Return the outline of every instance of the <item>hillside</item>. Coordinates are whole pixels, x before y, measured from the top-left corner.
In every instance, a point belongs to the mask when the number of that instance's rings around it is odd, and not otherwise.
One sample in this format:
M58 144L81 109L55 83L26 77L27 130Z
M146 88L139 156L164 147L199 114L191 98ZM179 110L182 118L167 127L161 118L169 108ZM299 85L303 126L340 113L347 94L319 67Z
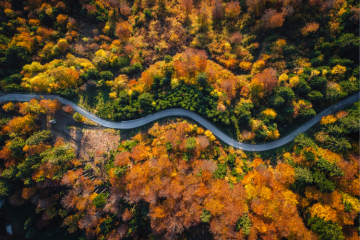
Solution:
M0 94L21 93L48 94L70 100L77 105L62 105L56 98L17 99L0 103L0 201L5 200L0 212L0 238L5 240L26 239L80 240L159 239L217 239L299 239L352 240L359 239L359 171L359 102L325 115L319 115L323 110L359 92L359 27L360 5L356 0L70 0L0 0ZM198 114L235 141L245 144L271 143L284 137L316 116L321 121L282 147L263 152L246 152L227 145L199 123L173 115L130 130L117 130L101 126L74 110L79 105L99 118L119 122L142 118L167 109L180 108ZM8 234L5 228L12 225L13 234Z

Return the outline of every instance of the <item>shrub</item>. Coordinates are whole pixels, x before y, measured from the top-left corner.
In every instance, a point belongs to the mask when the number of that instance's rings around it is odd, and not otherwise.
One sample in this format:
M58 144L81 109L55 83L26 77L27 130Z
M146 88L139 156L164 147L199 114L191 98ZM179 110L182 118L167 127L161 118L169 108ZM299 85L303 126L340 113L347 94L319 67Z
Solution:
M83 116L79 113L77 112L73 115L73 119L78 122L82 122L83 120Z
M6 85L4 90L7 92L18 92L23 91L23 89L20 85L13 83L12 84Z

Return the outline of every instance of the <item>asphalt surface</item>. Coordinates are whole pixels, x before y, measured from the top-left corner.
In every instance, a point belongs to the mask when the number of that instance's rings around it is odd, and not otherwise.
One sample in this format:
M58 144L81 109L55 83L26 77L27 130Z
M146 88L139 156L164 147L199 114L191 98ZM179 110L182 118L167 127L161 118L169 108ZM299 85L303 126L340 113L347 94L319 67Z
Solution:
M329 107L288 135L275 141L263 144L248 144L239 142L231 138L224 133L207 120L196 113L186 110L177 108L169 109L160 111L142 118L128 121L116 122L105 120L89 112L71 101L55 95L27 94L7 94L0 97L0 101L6 102L7 101L29 101L33 98L42 99L52 99L50 100L58 99L63 104L72 106L74 110L78 112L92 121L104 127L118 129L131 129L139 127L162 118L174 116L187 117L192 119L211 131L217 138L229 145L241 150L258 152L265 151L277 148L290 142L294 139L297 134L305 132L321 120L322 117L333 113L355 102L359 101L360 97L359 92Z

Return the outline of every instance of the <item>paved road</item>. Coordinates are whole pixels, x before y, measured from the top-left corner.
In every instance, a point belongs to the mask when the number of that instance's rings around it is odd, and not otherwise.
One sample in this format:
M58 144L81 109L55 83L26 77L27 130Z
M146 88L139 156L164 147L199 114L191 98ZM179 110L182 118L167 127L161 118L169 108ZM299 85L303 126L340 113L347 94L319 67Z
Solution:
M177 108L164 110L138 119L128 121L116 122L105 120L87 111L71 101L55 95L41 95L45 99L51 99L53 100L57 98L60 102L66 105L70 105L77 111L94 122L105 127L117 129L131 129L139 127L162 118L173 116L178 116L187 117L192 119L211 131L218 139L220 139L227 144L241 150L248 151L254 151L256 152L265 151L277 148L292 141L297 134L302 133L306 131L320 121L322 117L330 114L358 101L359 101L359 92L331 106L320 113L315 117L301 126L301 127L284 137L273 142L262 144L258 144L256 145L239 142L231 138L217 128L211 123L196 113L186 110ZM40 98L39 94L8 94L6 95L0 96L0 101L28 101L34 98Z

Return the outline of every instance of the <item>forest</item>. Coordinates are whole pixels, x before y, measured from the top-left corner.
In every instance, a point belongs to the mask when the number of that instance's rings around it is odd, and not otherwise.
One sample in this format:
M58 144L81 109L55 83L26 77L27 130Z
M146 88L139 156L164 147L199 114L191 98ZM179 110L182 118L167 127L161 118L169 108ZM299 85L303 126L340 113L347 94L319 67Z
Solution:
M201 115L230 137L240 142L259 144L281 139L328 107L359 92L359 29L360 3L354 0L26 0L0 0L0 94L21 93L51 94L68 99L101 118L118 122L140 118L165 109L182 108ZM83 142L100 141L101 137L84 137L88 128L100 134L108 131L56 100L47 100L40 97L27 102L0 102L0 202L4 199L4 206L0 207L0 235L8 239L97 239L101 240L140 239L359 239L359 187L359 102L322 118L320 122L285 146L266 152L245 152L226 145L198 123L179 118L163 120L132 131L114 131L113 148L91 149ZM7 234L4 227L10 224L17 227L14 235ZM82 146L77 139L82 137Z
M126 140L121 140L114 151L97 151L87 159L78 158L71 144L49 129L42 130L41 117L52 118L56 112L62 111L77 120L74 111L69 106L61 106L57 100L33 100L29 102L19 103L8 102L2 106L2 116L14 116L1 118L1 159L0 197L5 198L13 206L20 206L29 202L36 207L24 224L24 239L43 239L60 234L69 235L81 232L79 240L92 239L305 239L359 239L359 226L359 120L360 102L336 113L322 118L321 122L309 132L298 135L291 144L271 152L257 153L238 150L220 143L210 131L180 118L164 124L154 123L145 131L140 131ZM2 222L11 221L5 217ZM6 235L3 228L0 233Z
M261 143L281 138L327 107L359 91L359 3L353 0L245 0L237 1L207 0L136 0L132 1L116 0L45 1L41 0L8 0L0 2L0 86L4 92L31 92L56 94L71 100L100 117L115 121L135 119L168 108L183 108L200 114L238 142Z

